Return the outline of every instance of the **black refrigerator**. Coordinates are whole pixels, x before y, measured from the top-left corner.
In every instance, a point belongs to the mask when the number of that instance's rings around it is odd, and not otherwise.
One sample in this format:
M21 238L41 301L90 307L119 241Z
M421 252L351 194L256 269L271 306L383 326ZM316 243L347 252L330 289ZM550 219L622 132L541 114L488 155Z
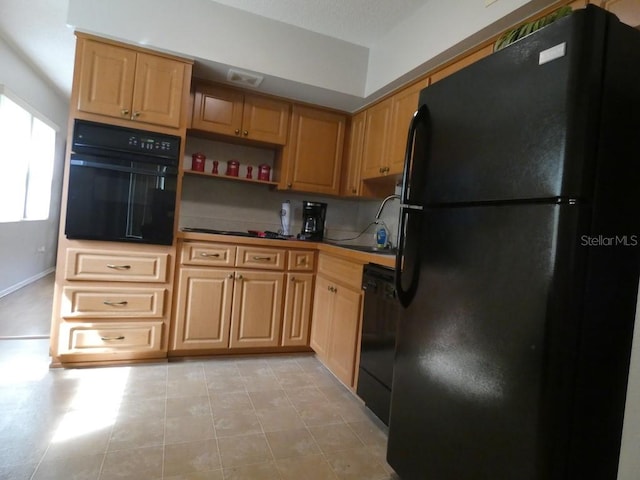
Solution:
M403 480L477 480L616 479L640 267L640 33L598 7L591 6L569 15L423 90L410 128L403 185L396 278L397 294L405 307L400 316L394 367L387 460Z

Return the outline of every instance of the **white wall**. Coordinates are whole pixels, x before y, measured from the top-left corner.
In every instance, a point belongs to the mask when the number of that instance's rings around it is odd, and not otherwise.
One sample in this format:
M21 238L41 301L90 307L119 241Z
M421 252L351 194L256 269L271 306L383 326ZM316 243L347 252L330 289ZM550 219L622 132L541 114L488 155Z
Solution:
M51 209L49 219L45 221L37 221L6 223L0 223L0 297L54 269L56 254L64 153L66 136L68 109L68 99L61 98L51 85L43 79L0 37L0 83L60 127L56 139L56 155L52 188ZM38 253L38 247L45 247L45 253Z
M78 29L183 55L238 67L348 94L361 95L364 90L368 52L366 48L222 5L210 0L138 0L134 2L127 0L69 0L68 22ZM144 18L151 14L153 21L145 22Z

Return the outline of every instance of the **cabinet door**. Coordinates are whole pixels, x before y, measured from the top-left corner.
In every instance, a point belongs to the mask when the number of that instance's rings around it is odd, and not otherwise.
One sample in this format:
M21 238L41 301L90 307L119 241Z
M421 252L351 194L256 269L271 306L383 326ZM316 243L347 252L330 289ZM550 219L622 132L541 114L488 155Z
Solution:
M428 85L428 79L417 83L405 89L393 96L392 101L391 124L391 128L389 132L388 154L386 160L386 166L390 167L386 174L402 174L404 167L404 159L407 142L408 132L409 125L414 113L417 109L419 96L420 91Z
M361 194L361 165L363 153L363 147L366 116L366 110L354 116L351 121L347 155L345 162L342 189L342 196L357 196Z
M307 273L289 273L286 277L286 285L285 306L283 322L282 343L283 346L304 346L309 345L309 328L311 320L313 274Z
M84 39L78 39L79 45L79 63L75 67L80 69L78 103L78 110L114 117L129 119L131 106L135 72L136 53L128 49Z
M362 179L379 177L385 174L383 170L386 160L385 156L388 150L387 144L389 136L388 132L390 127L392 107L391 102L391 98L375 105L367 110L362 158Z
M493 52L493 44L490 44L449 65L436 72L430 77L432 84L438 81L487 56Z
M250 271L236 271L231 326L231 335L229 344L230 348L247 347L274 347L279 345L281 333L284 273Z
M232 270L194 267L195 268L182 268L179 275L173 349L180 350L220 349L229 348L229 334L234 283Z
M296 105L293 109L292 121L288 144L283 148L283 160L285 175L283 188L326 194L339 194L346 117L340 114Z
M331 325L328 358L328 366L337 377L347 385L353 387L355 370L357 345L361 313L361 293L338 285L333 293L333 318Z
M332 286L330 281L319 274L316 278L316 285L314 291L314 295L310 342L310 346L325 362L328 357L329 347L329 337L333 312L333 305L334 297L331 290Z
M137 56L131 118L137 121L177 128L180 126L181 110L183 99L183 91L185 70L186 66L181 62L153 55L138 53Z
M640 28L640 2L637 0L608 0L604 2L599 2L602 7L613 13L624 23L636 28Z
M252 140L274 144L282 145L286 144L289 123L290 107L288 103L264 97L252 96L245 96L243 113L242 128L242 136Z
M195 91L192 124L192 128L225 135L237 136L241 133L243 110L243 94L237 91L218 87L204 86L198 86Z

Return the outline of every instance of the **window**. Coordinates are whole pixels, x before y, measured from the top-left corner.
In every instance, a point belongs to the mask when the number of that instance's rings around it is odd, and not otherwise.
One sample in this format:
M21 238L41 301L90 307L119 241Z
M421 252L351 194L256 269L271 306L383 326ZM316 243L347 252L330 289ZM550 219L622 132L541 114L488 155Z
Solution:
M0 84L0 222L15 222L25 220L46 220L49 216L52 178L55 153L55 139L57 127L10 92Z

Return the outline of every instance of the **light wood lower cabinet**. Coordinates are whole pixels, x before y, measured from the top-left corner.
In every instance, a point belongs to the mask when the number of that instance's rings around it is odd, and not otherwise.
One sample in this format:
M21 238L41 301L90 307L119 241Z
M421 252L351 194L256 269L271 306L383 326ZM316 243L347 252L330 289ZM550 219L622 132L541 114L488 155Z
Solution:
M181 264L179 271L176 291L174 320L170 350L174 352L188 351L201 352L231 349L274 349L286 347L308 347L313 282L314 252L307 250L291 250L243 245L232 246L205 242L186 242L182 245ZM232 257L234 262L234 268L220 268L216 262L227 264ZM291 271L287 272L287 261Z
M114 361L132 361L165 358L167 354L172 292L173 261L174 251L171 247L82 241L70 242L63 238L56 277L52 316L51 347L52 365L108 363Z
M183 268L180 270L176 301L177 309L174 328L175 333L172 346L174 350L186 350L219 349L228 348L233 295L234 275L233 270L196 267Z
M309 344L309 332L311 321L311 313L313 294L313 279L314 275L310 273L288 273L286 276L286 291L282 333L282 346L305 346Z
M280 342L284 277L283 273L251 271L236 272L234 288L230 339L229 344L231 348L254 347L277 347Z
M310 345L324 364L344 383L351 387L355 387L355 374L361 318L362 302L362 293L359 285L363 266L343 260L321 255L318 268L319 273L316 278ZM344 276L332 276L340 272L345 272ZM326 271L329 275L321 273Z
M61 357L64 361L84 361L87 355L101 355L103 360L128 360L134 351L137 358L157 357L162 350L162 343L163 321L154 322L138 322L114 323L99 322L91 323L63 322L60 329L65 343Z

